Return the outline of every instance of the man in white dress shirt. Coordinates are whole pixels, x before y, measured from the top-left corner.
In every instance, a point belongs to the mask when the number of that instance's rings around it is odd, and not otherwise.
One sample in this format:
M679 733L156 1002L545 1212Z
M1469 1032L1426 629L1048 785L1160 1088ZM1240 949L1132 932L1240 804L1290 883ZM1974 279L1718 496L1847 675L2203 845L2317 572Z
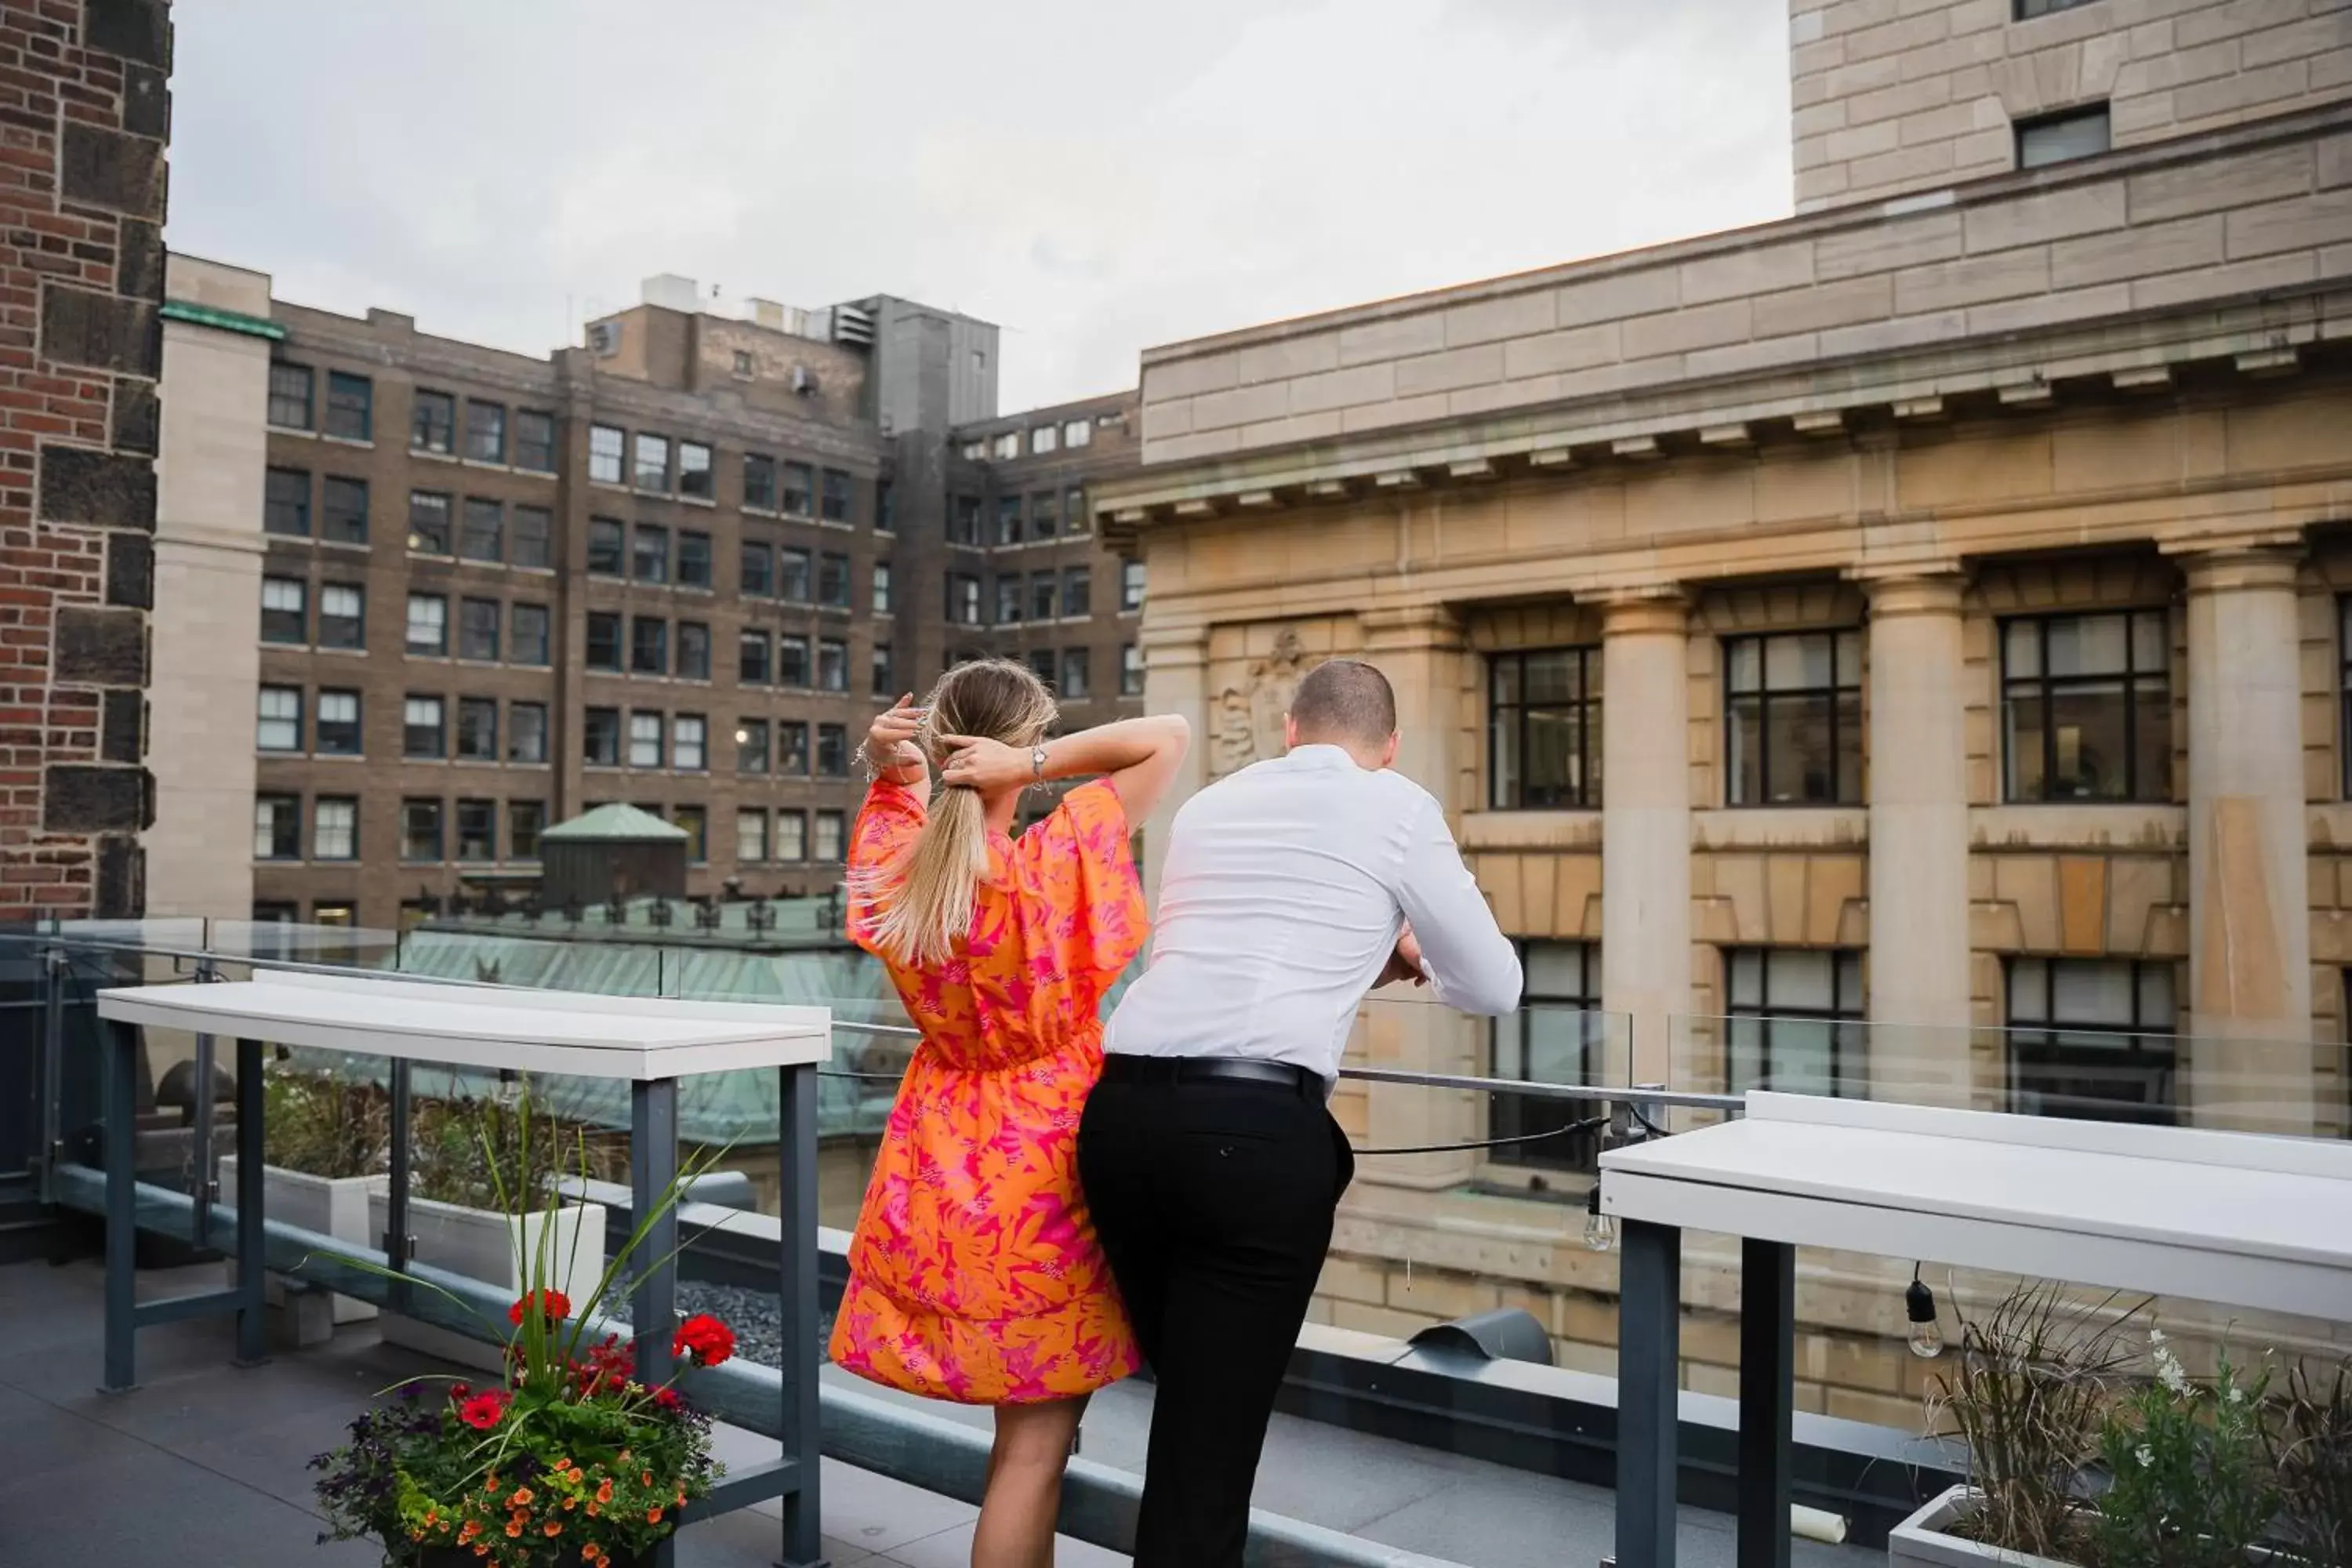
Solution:
M1329 1244L1335 1207L1354 1170L1347 1141L1325 1108L1358 1005L1371 987L1398 978L1429 982L1439 1001L1468 1012L1501 1016L1519 1005L1521 965L1459 854L1436 800L1391 768L1398 744L1393 692L1375 668L1335 659L1306 675L1286 720L1286 756L1259 763L1201 792L1177 813L1167 846L1150 967L1123 998L1106 1028L1106 1070L1085 1111L1077 1149L1083 1190L1157 1385L1135 1559L1138 1568L1240 1568L1255 1472L1272 1409Z

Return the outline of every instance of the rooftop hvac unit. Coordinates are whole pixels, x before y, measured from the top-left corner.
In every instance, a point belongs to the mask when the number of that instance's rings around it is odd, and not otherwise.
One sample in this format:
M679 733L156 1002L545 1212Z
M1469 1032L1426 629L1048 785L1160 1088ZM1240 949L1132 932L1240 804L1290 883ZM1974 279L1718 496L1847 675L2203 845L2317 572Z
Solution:
M597 357L608 357L617 353L621 344L621 328L617 321L596 321L589 324L586 329L587 345Z
M832 309L833 340L837 342L870 347L875 340L874 320L870 312L854 306L837 305Z

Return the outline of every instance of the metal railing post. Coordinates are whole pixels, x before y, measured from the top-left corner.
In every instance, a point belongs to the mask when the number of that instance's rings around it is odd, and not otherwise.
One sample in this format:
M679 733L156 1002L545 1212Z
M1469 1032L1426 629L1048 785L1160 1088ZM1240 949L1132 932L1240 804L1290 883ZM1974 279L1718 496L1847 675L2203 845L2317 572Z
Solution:
M40 1121L37 1192L44 1205L56 1203L56 1168L64 1162L63 1122L64 1002L70 968L69 960L63 946L41 948L39 955L43 991L43 1026L39 1086Z
M192 1195L194 1201L195 1244L199 1250L209 1248L212 1210L218 1198L215 1162L215 1039L211 1034L199 1034L195 1038L195 1088ZM220 971L208 954L197 961L193 976L195 984L218 981Z

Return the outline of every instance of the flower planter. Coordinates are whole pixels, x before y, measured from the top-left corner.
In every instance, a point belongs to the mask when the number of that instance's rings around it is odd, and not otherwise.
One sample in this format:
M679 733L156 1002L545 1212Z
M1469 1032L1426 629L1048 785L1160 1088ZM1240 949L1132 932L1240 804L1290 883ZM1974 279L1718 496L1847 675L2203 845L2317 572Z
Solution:
M553 1211L514 1216L412 1196L407 1208L416 1262L486 1283L507 1298L519 1297L545 1237L549 1247L544 1285L584 1305L605 1268L606 1210L597 1204L568 1204ZM381 1318L384 1340L486 1372L498 1372L503 1364L502 1349L388 1311ZM369 1195L371 1226L378 1235L388 1227L388 1194L380 1189ZM508 1326L502 1318L490 1326L502 1334Z
M264 1217L328 1236L354 1247L373 1247L378 1232L370 1226L370 1194L382 1192L385 1179L383 1175L331 1178L272 1165L264 1165ZM379 1310L373 1304L339 1294L332 1296L332 1322L337 1325L376 1319ZM221 1192L225 1202L236 1202L238 1160L227 1155L219 1162ZM268 1300L272 1308L283 1305L287 1279L273 1273L268 1279ZM226 1267L233 1283L236 1267L233 1260Z
M1974 1513L1981 1495L1968 1487L1951 1487L1889 1531L1887 1555L1890 1565L1916 1565L1919 1568L2075 1568L2062 1560L2008 1551L1948 1533L1949 1527Z
M480 1560L469 1550L441 1547L430 1547L422 1550L415 1559L415 1568L479 1568ZM652 1560L648 1557L614 1555L611 1560L614 1568L644 1568Z

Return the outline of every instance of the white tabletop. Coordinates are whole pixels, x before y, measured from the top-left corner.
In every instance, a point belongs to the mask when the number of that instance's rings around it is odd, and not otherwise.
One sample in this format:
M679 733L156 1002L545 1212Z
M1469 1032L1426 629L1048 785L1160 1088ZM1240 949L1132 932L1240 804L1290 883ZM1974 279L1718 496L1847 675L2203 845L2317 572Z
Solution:
M2352 1143L2191 1130L2061 1121L1764 1093L1749 1095L1746 1119L1603 1153L1602 1209L1614 1215L1691 1229L2005 1271L2080 1284L2164 1293L2230 1305L2352 1321Z
M436 984L389 978L278 973L242 983L164 984L106 989L98 993L99 1016L109 1020L293 1046L516 1071L641 1080L826 1062L831 1056L831 1017L825 1007L677 1001L518 988Z

